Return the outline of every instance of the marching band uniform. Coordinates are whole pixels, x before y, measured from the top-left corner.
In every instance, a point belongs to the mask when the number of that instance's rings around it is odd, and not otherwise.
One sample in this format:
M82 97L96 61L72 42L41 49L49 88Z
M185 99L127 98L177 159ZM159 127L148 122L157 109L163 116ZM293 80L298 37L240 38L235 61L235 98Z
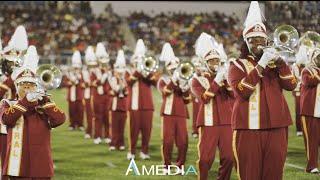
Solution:
M83 69L82 73L85 85L84 94L85 104L85 108L87 123L85 138L87 139L93 137L94 129L93 130L94 126L93 124L94 122L94 116L93 107L94 109L93 103L93 99L92 94L94 93L90 92L95 88L92 85L92 71L94 71L92 67L88 67L89 66L96 66L97 64L96 59L93 48L92 46L88 46L85 53L85 59L87 66L87 69Z
M104 128L108 134L109 124L108 113L107 100L105 95L104 88L106 78L105 76L102 80L103 74L101 67L97 67L95 68L90 68L90 76L92 84L91 89L91 93L93 105L94 119L94 143L96 144L101 144L102 132ZM109 57L103 45L104 44L98 43L97 48L96 55L93 54L92 56L95 56L96 64L98 59L98 55L100 60ZM109 138L107 133L105 138Z
M110 142L109 135L109 112L108 105L109 101L108 92L110 90L106 89L109 86L104 84L108 83L106 81L108 75L106 71L102 70L102 67L97 67L99 68L95 68L92 72L91 77L92 77L91 82L93 82L94 86L92 90L93 96L93 100L95 119L95 132L94 139L95 137L94 143L96 144L100 144L102 140L101 141L103 129L104 131L105 140L108 144ZM107 64L109 61L109 55L108 55L104 46L101 42L97 44L96 52L96 56L99 64Z
M192 115L192 136L194 137L198 137L198 130L196 122L197 123L198 114L200 110L200 107L201 103L199 99L195 96L193 94L192 99L192 112L193 110Z
M18 26L13 35L7 47L6 46L3 52L2 49L2 45L0 41L1 48L1 52L5 61L11 61L9 62L19 63L20 60L21 62L20 56L22 51L26 50L28 46L28 43L26 31L24 27L22 26ZM5 77L4 77L2 82L0 84L0 99L6 99L11 100L15 99L16 95L16 88L14 84L14 82L11 76L11 72L3 72ZM4 162L6 154L7 140L7 129L5 125L0 121L0 145L1 163L1 167L3 167ZM3 180L7 179L8 178L2 176Z
M268 53L264 52L260 60L248 54L244 59L238 59L230 64L229 74L228 78L235 95L235 101L232 116L233 140L233 150L236 163L237 174L239 179L282 179L283 169L287 153L288 133L288 126L292 124L289 110L286 101L282 92L283 89L291 91L295 88L297 83L287 64L283 61L275 68L266 67L268 62L276 57L276 54L268 51ZM243 36L247 42L249 37L262 37L266 38L266 29L261 19L259 5L257 1L252 1L249 10L244 29ZM259 75L258 64L265 70ZM277 163L273 163L276 158Z
M117 56L116 62L114 66L114 73L120 73L120 75L115 75L115 74L111 77L108 80L112 89L111 93L112 97L112 108L111 106L112 114L112 121L111 126L112 130L112 134L110 146L109 150L115 150L115 148L119 149L120 150L124 150L125 148L124 139L124 135L125 123L127 116L127 111L128 109L127 104L127 100L128 90L126 84L124 74L125 76L125 59L123 50L119 50Z
M198 134L197 121L198 113L200 109L199 110L201 103L199 98L197 98L192 92L192 135L194 138L198 137L199 132ZM200 58L196 57L193 57L191 61L192 61L193 65L195 65L197 69L201 67ZM195 76L201 76L201 70L199 69L199 71L195 73Z
M126 79L128 86L129 92L128 101L130 117L129 121L130 127L130 134L129 145L130 151L127 155L127 159L135 158L137 140L138 139L140 131L142 136L141 141L141 148L140 157L143 159L148 159L151 157L148 155L149 143L151 135L152 126L152 122L154 107L153 103L151 86L153 85L156 86L157 80L153 73L148 74L144 73L140 66L144 57L146 52L146 48L142 40L143 39L138 39L136 47L135 52L132 59L133 63L137 64L135 69L132 74L126 73Z
M1 121L7 126L8 132L8 137L7 154L4 162L3 173L5 175L11 179L25 178L26 179L50 179L53 175L53 163L51 154L50 135L50 129L58 126L64 123L65 119L65 114L52 102L47 97L43 97L42 100L34 99L29 99L28 93L27 96L17 101L2 100ZM13 77L16 85L22 82L27 82L36 83L35 73L38 60L38 57L34 46L30 46L26 55L23 66L17 69L13 73ZM43 111L39 112L35 107L41 107Z
M81 56L79 51L75 51L72 57L72 65L74 69L73 70L69 72L69 75L66 80L65 85L68 88L67 99L69 106L69 115L70 123L69 127L73 129L78 128L76 127L83 129L84 107L83 101L84 85L81 68L82 67Z
M305 62L307 59L307 48L303 45L302 44L299 48L299 52L296 55L296 64L295 62L292 66L292 70L297 80L297 86L293 91L292 93L295 100L295 114L296 112L295 118L295 122L296 126L297 136L302 136L301 113L300 115L300 101L301 79L301 75L302 71L305 66Z
M317 48L310 51L312 52L310 54L311 63L303 69L302 74L301 104L300 105L301 109L303 131L307 157L308 163L307 162L306 172L319 173L318 164L319 151L320 141L320 69L319 65L315 63L317 55L319 60L320 53L320 49Z
M197 121L197 126L200 132L198 148L199 160L198 159L199 171L199 179L208 179L208 173L211 167L215 157L216 148L218 145L220 157L220 166L217 180L218 179L230 179L233 165L232 142L231 116L232 112L232 105L233 93L227 82L224 78L226 73L225 69L221 69L215 76L210 71L201 76L193 76L191 88L195 95L201 99L201 103ZM214 58L222 59L221 53L215 52L219 49L212 42L210 38L211 36L205 33L200 35L196 49L196 53L205 60L207 61Z
M178 80L176 76L174 80L167 76L162 76L158 82L158 88L162 95L162 104L160 112L162 117L162 139L163 143L162 148L162 153L164 164L167 166L171 164L171 155L173 147L175 141L178 149L178 156L176 162L177 166L180 167L184 164L186 160L186 156L188 145L187 123L186 121L189 117L188 111L186 106L191 100L190 90L185 87L181 86L182 84L174 82ZM170 70L172 69L176 69L179 63L179 59L174 55L172 48L169 43L165 43L163 47L161 55L159 59L165 62L166 69Z

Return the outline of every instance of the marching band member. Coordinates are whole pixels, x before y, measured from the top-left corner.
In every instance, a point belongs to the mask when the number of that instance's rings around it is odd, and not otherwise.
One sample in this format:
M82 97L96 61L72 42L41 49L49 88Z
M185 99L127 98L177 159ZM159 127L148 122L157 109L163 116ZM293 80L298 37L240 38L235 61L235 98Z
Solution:
M10 40L7 47L2 52L2 45L1 48L1 55L3 59L2 64L2 73L4 73L3 81L0 84L0 99L7 99L12 100L16 98L16 88L13 80L11 77L14 67L17 67L21 61L23 51L25 51L28 47L28 43L27 34L24 26L18 26L15 31ZM7 130L5 125L0 121L0 144L1 162L1 166L3 166L6 154L7 140ZM7 179L6 177L2 177L3 180ZM1 46L1 41L0 44Z
M233 150L238 178L247 180L272 179L282 179L283 170L287 152L288 138L288 127L292 122L288 106L282 91L283 89L291 91L296 87L297 82L289 67L279 56L278 52L273 48L269 48L262 50L259 46L266 46L267 39L266 28L262 21L259 5L257 1L252 1L249 8L247 18L244 24L243 37L246 44L243 44L241 57L235 61L231 62L228 77L231 86L235 95L235 101L232 116L233 140ZM267 66L273 60L275 66Z
M233 98L232 91L226 80L226 70L222 65L221 67L222 51L212 42L213 37L205 33L202 33L197 41L195 48L196 54L204 60L208 71L202 76L195 76L192 80L192 88L195 95L201 99L201 103L197 123L200 133L198 148L199 160L198 159L199 171L199 179L208 179L208 174L215 157L216 146L219 148L220 160L220 166L217 180L218 179L230 179L233 165L232 142L231 116L232 112L232 101L229 100Z
M94 126L93 124L94 122L93 99L92 94L94 93L90 92L96 87L93 87L91 78L92 78L93 71L95 71L97 64L97 63L94 51L92 46L88 46L88 47L85 52L85 60L87 67L87 68L82 71L84 83L85 83L84 95L85 103L85 108L87 123L85 138L86 139L93 137L94 129L93 130Z
M65 115L48 96L44 96L37 92L37 78L35 77L35 73L39 58L34 46L30 46L24 60L22 67L15 69L12 75L15 85L17 89L18 99L13 101L11 100L2 100L2 112L1 121L7 126L8 134L7 141L8 139L7 154L3 166L3 174L10 179L50 179L53 175L53 163L51 154L50 135L50 129L59 126L65 122Z
M158 88L162 95L163 100L161 110L160 112L162 117L162 139L163 143L162 148L162 156L164 164L167 168L171 163L171 157L174 141L178 149L178 155L176 163L177 166L180 167L185 164L188 145L188 141L187 124L186 119L189 118L188 112L186 104L187 104L191 101L191 97L189 87L187 82L180 81L179 75L177 71L175 71L179 64L179 59L175 56L172 48L169 43L165 43L162 49L161 54L159 58L161 61L165 61L165 67L168 72L169 76L164 75L159 79L158 84Z
M65 86L68 87L67 99L69 106L69 115L70 123L69 128L72 130L79 128L80 130L84 130L83 123L84 113L83 94L84 88L84 84L82 74L82 67L81 56L79 51L75 51L73 54L72 59L72 68L68 73L67 80L66 78Z
M292 70L297 80L297 86L292 93L294 97L295 101L295 120L297 136L301 136L303 135L302 130L301 120L300 109L300 99L301 81L301 73L303 69L308 58L307 55L307 50L306 46L302 45L301 45L297 54L296 55L296 61L292 66Z
M307 162L306 172L313 173L319 173L318 164L320 140L320 48L315 48L310 50L309 59L310 57L310 63L303 69L302 74L301 102L300 106L301 108L302 122L305 145L308 163Z
M199 134L198 131L197 125L196 125L199 109L201 104L199 99L192 93L192 126L192 136L195 138L197 138ZM195 72L194 76L201 76L203 71L204 70L200 68L201 66L200 60L202 60L198 57L194 56L191 61L195 66L196 68L196 74Z
M97 92L94 97L93 95L94 101L95 123L95 138L94 142L95 144L99 144L102 140L101 139L103 138L102 133L104 134L104 139L105 143L110 144L111 140L109 136L109 110L110 98L108 94L110 90L110 86L107 80L108 76L110 76L111 75L108 68L109 58L109 56L103 44L102 43L98 43L96 49L96 55L99 66L99 68L96 68L94 75L94 83L96 87L96 92Z
M114 69L113 74L108 80L110 84L112 91L111 89L112 101L112 106L111 108L112 112L111 135L112 133L110 146L109 150L115 150L116 148L120 150L125 150L124 138L124 134L125 124L127 116L127 100L128 92L127 85L125 79L125 71L126 65L125 58L123 50L119 50L117 56L116 61L114 65Z
M134 64L135 68L130 76L126 76L129 92L128 101L130 117L129 121L130 129L130 133L129 146L130 150L127 155L127 159L135 158L137 140L141 131L142 136L141 141L141 146L140 159L150 159L149 153L148 153L150 137L151 137L152 122L154 107L153 103L151 86L153 85L156 86L157 80L154 72L149 73L145 71L142 67L143 59L145 58L146 48L141 38L137 42L134 54L132 60Z

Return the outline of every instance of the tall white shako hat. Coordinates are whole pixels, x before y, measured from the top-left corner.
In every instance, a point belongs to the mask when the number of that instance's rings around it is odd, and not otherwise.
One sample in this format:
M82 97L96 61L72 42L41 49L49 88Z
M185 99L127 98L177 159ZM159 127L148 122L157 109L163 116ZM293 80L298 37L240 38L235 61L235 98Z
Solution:
M253 37L262 37L267 38L266 29L265 25L263 23L264 17L261 12L258 1L251 1L250 5L246 19L244 23L243 37L247 44L248 46L248 38Z
M195 44L195 54L200 57L205 61L207 61L214 58L217 58L221 60L221 54L219 45L214 38L210 35L204 32L202 33L201 33Z
M72 61L72 67L77 68L81 68L82 66L81 55L79 51L77 50L75 51L73 52L75 53L73 53L71 61Z
M160 61L164 61L165 62L165 66L167 70L169 70L174 69L178 67L180 61L179 58L176 57L172 48L170 44L169 43L165 43L162 48L161 54L159 58Z
M36 72L38 67L39 57L35 46L31 45L27 50L26 54L24 56L24 60L22 66L14 69L13 74L12 72L11 77L16 85L22 82L29 82L37 84L38 80L37 82Z
M225 51L222 43L221 42L218 46L218 51L220 55L221 59L221 62L226 63L228 61L228 57Z
M123 50L118 50L115 64L114 63L114 67L115 71L119 72L123 72L125 71L126 63L124 52Z
M23 54L28 48L28 40L26 30L24 26L21 25L17 27L8 44L3 50L2 53L3 53L3 57L9 61L13 61L15 62L22 63L22 58Z
M137 41L134 53L131 58L130 62L132 63L136 63L142 60L142 57L144 57L146 53L147 50L145 45L142 39L138 39L138 41Z
M103 43L99 42L96 47L96 51L95 54L97 59L99 63L105 64L109 63L110 59L109 55L106 50L105 45L104 47Z
M87 66L94 66L98 65L96 56L94 52L94 50L92 46L88 46L85 52L85 61Z

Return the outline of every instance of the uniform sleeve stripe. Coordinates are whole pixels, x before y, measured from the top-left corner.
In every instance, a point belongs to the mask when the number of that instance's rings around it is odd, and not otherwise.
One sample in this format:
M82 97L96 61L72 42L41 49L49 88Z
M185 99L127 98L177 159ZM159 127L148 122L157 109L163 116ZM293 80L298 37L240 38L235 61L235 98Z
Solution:
M2 88L6 90L7 90L11 89L6 85L2 83L0 83L0 88Z
M12 106L14 108L20 111L25 112L27 111L26 108L18 104L16 104Z
M56 104L54 103L48 103L42 106L44 108L48 108L56 106Z
M293 74L289 74L291 75L282 76L280 75L278 76L282 79L286 79L284 80L289 79L290 79L294 78Z
M242 79L241 82L242 85L252 90L256 89L255 88L254 86L244 81L244 79Z

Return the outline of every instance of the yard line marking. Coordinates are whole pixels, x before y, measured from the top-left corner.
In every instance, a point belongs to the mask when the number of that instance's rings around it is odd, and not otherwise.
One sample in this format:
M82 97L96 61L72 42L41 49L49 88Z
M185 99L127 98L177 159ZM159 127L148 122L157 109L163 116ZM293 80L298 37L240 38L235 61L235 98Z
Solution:
M298 169L303 170L304 170L306 169L300 166L289 163L285 163L286 166Z
M113 168L118 167L115 165L111 162L106 162L105 164L110 167Z

